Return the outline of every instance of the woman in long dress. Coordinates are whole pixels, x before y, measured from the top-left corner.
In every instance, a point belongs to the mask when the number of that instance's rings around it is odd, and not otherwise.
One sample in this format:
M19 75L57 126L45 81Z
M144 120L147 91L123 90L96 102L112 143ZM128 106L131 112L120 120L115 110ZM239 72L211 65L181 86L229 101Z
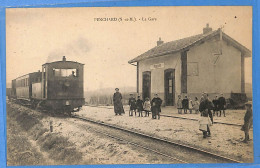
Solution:
M120 100L122 100L122 96L121 93L120 93L118 88L114 89L116 90L116 93L114 93L113 98L114 109L115 115L119 115L117 114L122 115L120 114L125 113L123 107L122 101Z

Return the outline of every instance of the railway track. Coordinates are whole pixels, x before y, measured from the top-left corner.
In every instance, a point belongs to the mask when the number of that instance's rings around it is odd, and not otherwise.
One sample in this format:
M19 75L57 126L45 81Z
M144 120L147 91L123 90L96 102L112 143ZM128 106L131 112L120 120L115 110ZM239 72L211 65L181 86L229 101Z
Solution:
M197 119L189 118L174 116L161 114L160 116L162 117L175 118L187 120L198 121ZM224 122L214 121L214 124L221 124L225 125L236 126L240 127L243 125L239 124L227 123ZM97 106L87 106L90 107L104 108L107 109L114 109L111 107Z
M96 121L92 119L73 114L72 117L89 123L93 124L99 128L93 130L98 133L114 139L125 142L138 148L141 148L165 157L178 163L242 163L240 161L207 151L189 146L164 139L156 137L128 129L106 123L100 121Z

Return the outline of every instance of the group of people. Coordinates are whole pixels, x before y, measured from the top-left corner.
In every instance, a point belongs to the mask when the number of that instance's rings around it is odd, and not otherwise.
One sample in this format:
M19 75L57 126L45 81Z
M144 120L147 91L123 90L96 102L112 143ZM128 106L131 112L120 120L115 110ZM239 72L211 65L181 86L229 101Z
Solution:
M211 102L207 93L203 93L199 102L196 96L194 102L187 95L183 100L179 94L177 102L178 113L182 114L182 109L184 110L184 114L187 114L188 109L191 114L193 109L197 115L200 111L201 116L199 120L199 129L203 134L203 138L210 137L211 135L210 128L213 124L213 117L216 113L216 116L221 116L221 112L223 111L224 118L226 116L225 112L226 104L226 100L222 93L219 98L217 95ZM129 112L129 116L133 116L133 114L139 113L138 117L143 117L143 112L145 112L145 117L149 117L149 113L152 112L152 119L160 119L160 116L162 101L156 93L154 97L151 102L147 97L144 102L139 95L137 100L135 99L133 94L130 94L129 103L130 108ZM243 142L247 142L249 139L249 131L252 126L252 103L250 102L245 103L246 113L244 119L244 124L241 129L241 130L245 132L245 138ZM122 115L124 112L125 114L122 102L122 96L117 87L113 97L115 115Z
M135 99L133 94L130 94L129 103L130 108L129 112L129 116L133 116L134 113L135 115L135 117L137 112L139 113L139 117L143 117L143 112L145 113L145 117L149 117L149 113L152 112L152 119L160 119L160 115L162 102L162 99L158 97L158 94L155 94L151 102L148 97L147 99L146 97L145 101L141 100L140 96L139 95L137 100ZM122 94L120 93L118 88L116 88L115 91L116 91L113 96L113 100L114 108L115 115L121 115L125 113L122 102Z
M181 114L182 114L182 109L184 112L184 114L187 114L188 109L191 115L192 114L192 110L195 110L195 113L198 114L199 110L199 106L200 102L199 102L197 97L195 97L194 103L191 98L188 98L188 96L185 96L183 100L181 97L181 95L178 96L177 105L178 113Z
M220 114L219 116L221 116L221 111L223 111L224 117L225 117L226 100L223 95L222 93L219 98L216 95L213 101L211 101L207 93L203 93L199 104L199 110L201 114L201 118L199 120L199 131L200 129L203 133L203 138L205 138L211 136L210 130L210 126L213 125L213 117L215 114L216 113L218 117L218 111Z
M140 114L137 116L142 117L143 117L143 112L145 112L145 117L149 117L149 113L152 112L152 119L160 119L160 115L161 109L162 100L158 97L158 94L155 94L155 95L151 102L149 99L150 98L145 98L145 101L141 100L140 96L139 95L137 100L135 99L133 94L130 94L129 103L130 108L129 112L129 116L133 116L133 114L134 112L136 117L136 112L138 112Z
M204 93L201 100L199 107L199 110L201 114L201 118L199 120L199 130L202 131L203 135L203 138L209 137L211 136L210 127L213 123L213 117L215 113L216 113L218 117L218 112L220 112L219 116L221 116L221 112L222 110L225 118L225 111L226 101L222 93L221 95L218 99L217 95L212 102L210 100L208 96L208 94ZM245 103L246 112L244 118L244 123L241 129L245 134L245 139L242 141L246 143L248 140L249 142L249 131L252 126L253 122L252 109L252 102L248 101L250 102ZM212 112L213 109L213 114Z
M199 112L199 108L201 101L202 103L205 98L205 94L207 93L203 93L201 99L200 98L200 102L196 96L194 102L190 97L186 96L182 99L180 94L178 97L177 103L178 113L181 114L182 114L182 109L184 112L184 114L187 114L188 109L191 115L193 109L197 115ZM217 94L216 96L212 102L211 105L211 107L213 111L213 116L215 116L215 112L217 116L221 117L221 112L223 111L224 118L226 116L225 113L226 104L226 100L223 95L222 93L219 98L218 98ZM207 97L208 101L210 101L209 98L208 99Z

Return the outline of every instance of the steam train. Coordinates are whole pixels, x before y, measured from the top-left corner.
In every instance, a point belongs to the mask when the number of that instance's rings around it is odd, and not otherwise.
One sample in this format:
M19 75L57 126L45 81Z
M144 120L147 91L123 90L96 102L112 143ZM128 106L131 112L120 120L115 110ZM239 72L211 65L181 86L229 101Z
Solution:
M66 61L66 57L64 55L62 61L58 61L49 63L42 64L42 72L34 72L24 75L12 80L12 87L10 92L9 99L13 99L20 102L25 102L31 106L36 107L40 106L54 112L65 112L70 113L76 109L77 111L84 105L85 101L84 97L83 80L84 64L72 61Z

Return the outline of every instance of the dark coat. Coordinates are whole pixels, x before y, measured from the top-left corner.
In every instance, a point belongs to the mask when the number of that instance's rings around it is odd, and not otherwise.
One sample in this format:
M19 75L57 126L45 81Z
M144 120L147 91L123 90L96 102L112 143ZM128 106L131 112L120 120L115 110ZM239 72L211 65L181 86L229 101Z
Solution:
M122 96L121 93L117 92L115 94L114 92L113 98L114 108L114 112L117 114L125 113L123 107L123 105L121 101L122 100Z
M219 109L219 100L218 99L214 99L212 102L214 106L213 110L216 111L220 110Z
M186 98L185 97L182 101L182 108L185 109L189 109L189 100Z
M248 123L252 117L253 113L252 115L252 108L251 110L247 110L244 117L244 123Z
M224 110L225 108L226 103L226 99L223 97L219 97L218 102L219 100L219 110Z
M200 103L199 110L201 112L202 112L206 110L210 111L211 110L213 109L213 104L210 100L206 99L204 100Z
M246 111L244 118L244 124L241 129L243 131L247 132L248 134L248 132L251 127L253 123L253 116L252 109L250 109Z
M161 112L161 107L162 101L158 96L157 98L153 98L151 102L152 107L151 110L153 112L157 112L155 111L160 112Z
M136 103L136 104L138 110L143 111L143 101L144 100L138 99Z
M135 110L136 108L136 99L134 98L129 98L129 102L130 110Z

